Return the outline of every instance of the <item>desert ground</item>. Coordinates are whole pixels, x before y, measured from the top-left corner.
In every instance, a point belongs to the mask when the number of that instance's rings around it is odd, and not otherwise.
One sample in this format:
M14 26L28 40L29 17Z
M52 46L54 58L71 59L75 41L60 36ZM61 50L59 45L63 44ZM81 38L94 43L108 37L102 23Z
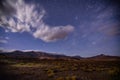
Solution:
M10 58L2 57L1 55L0 60L0 80L120 80L120 75L119 77L120 71L119 67L120 65L120 60L100 60L82 59L78 60L70 59L72 60L56 59L44 59L24 58L26 59L19 58L21 59Z

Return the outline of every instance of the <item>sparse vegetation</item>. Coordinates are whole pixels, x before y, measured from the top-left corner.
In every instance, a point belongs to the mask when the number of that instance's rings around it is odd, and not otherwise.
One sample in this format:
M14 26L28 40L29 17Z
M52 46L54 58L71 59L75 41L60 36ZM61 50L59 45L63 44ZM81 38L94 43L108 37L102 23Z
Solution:
M50 69L47 71L48 77L53 77L54 75L54 71Z
M0 76L0 80L3 80L3 79L1 79L1 76L5 78L10 78L8 79L4 79L5 80L9 80L9 79L13 80L34 80L32 79L37 80L120 80L119 73L120 75L120 71L119 69L120 65L120 61L118 60L114 61L107 61L83 60L61 60L57 59L49 60L46 59L42 60L30 59L32 60L22 59L16 59L4 58L0 58L0 69L3 71L0 71Z

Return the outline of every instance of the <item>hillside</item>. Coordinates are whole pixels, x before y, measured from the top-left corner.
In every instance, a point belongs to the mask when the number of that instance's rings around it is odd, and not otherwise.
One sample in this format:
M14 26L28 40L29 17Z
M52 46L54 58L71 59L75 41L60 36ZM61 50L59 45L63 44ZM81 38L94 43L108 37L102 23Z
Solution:
M1 56L5 56L11 58L32 58L45 59L80 59L83 57L77 56L71 56L73 57L69 56L68 56L60 54L56 54L43 52L37 51L29 51L25 52L16 50L17 51L9 52L1 52L0 54Z
M83 59L87 60L85 59L98 60L111 60L120 59L120 56L114 56L106 55L102 54L90 57L86 57L86 58L79 56L68 56L61 54L49 53L37 51L25 51L27 52L17 50L16 51L8 52L2 52L1 50L0 55L2 56L12 58L30 58L45 59L65 59L63 60L75 59L80 60L78 59Z

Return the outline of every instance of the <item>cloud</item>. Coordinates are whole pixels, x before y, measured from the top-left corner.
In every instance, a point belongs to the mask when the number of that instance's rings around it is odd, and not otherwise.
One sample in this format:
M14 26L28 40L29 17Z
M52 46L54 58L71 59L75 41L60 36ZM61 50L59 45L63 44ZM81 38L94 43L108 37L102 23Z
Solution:
M15 1L16 0L0 0L0 16L2 16L7 15L5 16L12 15L14 12L15 14L15 9L13 5L14 5Z
M120 36L120 28L119 27L115 27L115 28L112 29L112 28L107 31L107 34L111 36Z
M5 40L0 40L0 43L7 43L9 41Z
M74 30L74 27L70 25L62 26L50 26L43 21L44 15L45 17L46 12L42 7L36 4L31 3L27 4L24 0L17 0L16 2L13 0L12 1L11 3L9 0L5 0L6 4L8 4L12 7L8 8L6 7L8 6L3 4L4 1L2 0L0 4L5 5L1 8L0 12L5 13L7 12L6 11L9 11L11 12L9 13L13 15L9 15L7 13L7 17L6 15L0 15L0 26L6 30L7 33L9 31L14 33L17 32L27 32L32 34L34 36L32 37L38 38L44 41L48 42L55 41L59 39L65 38L68 34ZM10 10L13 8L14 11ZM14 3L14 6L11 5ZM7 10L5 11L3 9ZM14 14L12 13L13 11L14 13Z
M71 25L63 26L62 26L50 28L48 27L50 26L44 25L42 29L41 28L37 30L36 31L33 35L34 37L35 35L35 37L47 42L55 41L59 39L65 38L68 34L74 30L74 29Z
M116 16L118 16L117 7L113 6L110 6L106 7L98 7L97 12L96 9L91 9L91 12L89 13L94 13L89 15L92 15L88 17L90 18L84 22L80 25L80 31L82 35L82 37L86 38L87 37L91 37L92 35L90 34L96 34L96 35L100 34L111 37L118 35L116 36L120 35L120 26L119 28L120 24L119 21Z
M0 36L0 43L4 43L2 44L8 43L8 41L9 37L6 37Z
M3 52L12 52L17 50L15 49L6 49L2 47L0 47L0 51Z
M41 24L42 17L44 16L44 10L42 10L44 9L36 10L36 6L33 4L26 4L23 0L19 0L16 2L14 2L14 6L13 6L15 10L15 14L13 15L5 16L7 15L1 16L1 21L0 25L8 31L15 32L23 32L27 31L25 32L29 32L32 30L29 28L35 27L39 27L37 26ZM6 2L9 2L9 0L6 0Z
M7 40L11 39L9 37L5 37L6 41Z

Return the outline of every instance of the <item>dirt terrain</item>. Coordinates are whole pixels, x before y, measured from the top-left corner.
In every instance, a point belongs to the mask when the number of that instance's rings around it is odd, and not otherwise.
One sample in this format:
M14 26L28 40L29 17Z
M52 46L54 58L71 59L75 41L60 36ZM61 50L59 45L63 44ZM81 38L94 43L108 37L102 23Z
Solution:
M27 58L23 58L17 59L13 58L9 58L1 56L0 59L0 80L120 80L120 75L119 77L120 72L120 68L119 70L120 64L120 60L100 60L94 59L96 60L88 59L83 59L77 60L73 59L69 60L59 59L43 59Z

